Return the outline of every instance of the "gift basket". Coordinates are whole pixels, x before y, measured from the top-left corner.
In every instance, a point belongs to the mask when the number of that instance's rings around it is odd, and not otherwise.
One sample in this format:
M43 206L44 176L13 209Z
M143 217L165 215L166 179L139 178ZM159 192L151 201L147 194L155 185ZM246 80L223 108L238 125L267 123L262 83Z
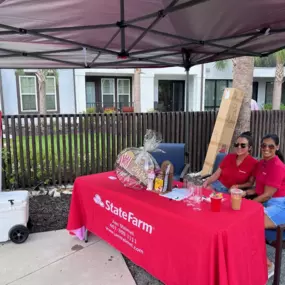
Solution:
M159 144L161 141L161 135L151 130L147 130L144 138L144 142L143 147L139 148L132 147L124 150L118 155L115 165L115 169L118 179L122 182L124 186L129 187L135 189L142 189L148 185L148 180L153 176L153 180L157 174L161 169L158 164L151 154L151 152L158 151L162 151L158 149Z
M160 167L157 162L151 154L153 152L164 152L158 148L162 139L160 134L152 130L147 130L144 139L143 147L139 148L128 148L124 150L119 154L115 165L115 169L118 179L122 182L125 187L136 189L141 189L145 188L150 191L154 191L158 193L166 192L172 190L172 182L174 170L171 162L165 161Z

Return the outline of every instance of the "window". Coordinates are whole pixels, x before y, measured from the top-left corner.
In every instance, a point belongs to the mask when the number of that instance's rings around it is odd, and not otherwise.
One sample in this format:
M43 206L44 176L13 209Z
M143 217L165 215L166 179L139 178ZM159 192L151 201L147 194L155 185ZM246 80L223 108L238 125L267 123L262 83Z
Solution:
M46 89L46 110L49 111L57 111L57 107L56 92L56 78L53 76L48 76L46 79L45 85Z
M160 80L158 80L158 103L156 107L156 110L164 112L173 111L184 111L185 86L185 81Z
M110 77L90 76L86 76L86 109L95 107L97 112L100 112L107 108L111 108L115 110L122 110L123 107L132 107L132 81L131 77Z
M232 80L206 80L205 85L205 101L204 105L205 110L216 110L219 108L223 94L225 88L229 88L232 87Z
M104 78L102 79L101 80L101 89L103 106L106 107L113 107L115 100L115 83L113 78Z
M204 106L205 110L217 110L220 106L223 94L225 88L232 88L232 80L206 80L205 85L205 93ZM258 92L258 82L253 82L253 96L252 94L253 99L257 100Z
M259 83L257 82L253 82L253 84L252 89L253 87L252 92L252 99L255 99L253 100L258 101L258 91Z
M37 112L38 110L37 97L37 83L36 76L20 76L19 79L20 98L21 106L21 111L24 112Z
M213 80L206 80L205 85L205 101L204 106L205 104L205 110L208 110L215 109L215 81Z
M92 108L96 107L95 86L95 82L86 82L86 108Z
M273 94L274 82L266 82L265 100L265 104L272 104L273 96ZM284 104L285 104L285 84L282 84L282 88L281 103Z
M119 107L129 107L130 103L130 80L128 79L117 79L117 85L118 99Z
M220 80L216 81L216 106L218 106L219 107L221 103L222 98L224 91L229 85L227 80Z

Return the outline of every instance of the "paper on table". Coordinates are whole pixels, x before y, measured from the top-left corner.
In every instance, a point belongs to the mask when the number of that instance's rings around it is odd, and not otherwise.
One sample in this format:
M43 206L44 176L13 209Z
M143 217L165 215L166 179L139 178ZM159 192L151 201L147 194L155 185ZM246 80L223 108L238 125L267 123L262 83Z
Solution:
M174 200L179 201L180 201L188 197L189 195L189 193L188 189L184 188L174 188L171 192L163 194L160 194L160 196Z
M112 176L107 177L111 180L116 180L117 178L113 176Z

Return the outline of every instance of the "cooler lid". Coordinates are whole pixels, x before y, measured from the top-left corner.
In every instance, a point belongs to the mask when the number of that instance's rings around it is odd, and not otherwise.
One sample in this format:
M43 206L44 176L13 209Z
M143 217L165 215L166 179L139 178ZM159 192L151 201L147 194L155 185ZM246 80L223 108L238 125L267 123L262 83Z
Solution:
M11 204L9 200L13 200L14 202L18 204L18 203L22 203L27 201L29 197L28 192L29 191L10 191L6 192L1 191L0 194L0 204L7 204L7 203Z

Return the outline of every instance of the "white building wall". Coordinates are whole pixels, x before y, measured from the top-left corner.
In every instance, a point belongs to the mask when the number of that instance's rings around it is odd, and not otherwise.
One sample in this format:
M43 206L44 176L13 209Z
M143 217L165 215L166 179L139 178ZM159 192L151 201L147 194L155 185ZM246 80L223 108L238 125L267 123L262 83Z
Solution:
M86 109L86 95L85 76L85 71L77 70L75 74L75 78L76 100L76 105L77 113L81 113L85 111Z
M1 69L1 77L2 89L2 93L4 104L4 111L5 115L18 115L18 101L17 92L16 77L15 70L11 69Z
M219 70L215 67L215 63L211 63L205 64L205 78L208 79L216 79L216 80L220 79L231 80L232 78L232 62L233 61L229 60L227 66L226 64L226 68L223 70Z
M145 73L142 71L141 70L140 83L140 88L141 108L141 112L146 112L150 111L154 109L155 93L155 81L154 74L149 72L150 73Z
M147 74L152 74L154 77L154 101L157 102L158 100L158 88L159 80L177 80L186 82L186 72L184 68L178 67L170 67L172 68L150 69L142 69L142 73L146 75ZM200 110L201 82L201 66L196 66L191 68L189 72L189 110L196 111ZM186 95L187 97L186 90L186 84L185 87L185 105L186 103ZM141 88L145 88L142 85Z
M76 113L75 106L74 78L73 74L73 70L69 69L61 69L59 70L58 71L58 85L59 93L60 113L63 114L72 114Z
M134 73L135 69L82 69L78 70L78 72L83 73L90 76L122 76L131 75L131 77Z
M229 60L228 64L224 70L217 70L214 63L204 64L204 76L202 79L202 65L191 67L189 74L189 110L196 111L200 111L201 107L201 99L203 103L201 108L204 109L205 84L205 80L209 79L220 80L232 80L232 73L233 69L231 60ZM172 68L148 69L141 69L141 111L146 112L152 110L154 107L154 102L158 101L158 80L182 80L186 82L186 73L184 68L178 67L170 67ZM77 112L84 112L86 107L85 84L85 76L107 76L134 76L134 69L81 69L83 70L75 70ZM254 68L254 81L258 81L258 104L262 106L265 101L265 96L266 82L273 81L275 74L275 68ZM203 88L203 92L201 92L201 88Z

